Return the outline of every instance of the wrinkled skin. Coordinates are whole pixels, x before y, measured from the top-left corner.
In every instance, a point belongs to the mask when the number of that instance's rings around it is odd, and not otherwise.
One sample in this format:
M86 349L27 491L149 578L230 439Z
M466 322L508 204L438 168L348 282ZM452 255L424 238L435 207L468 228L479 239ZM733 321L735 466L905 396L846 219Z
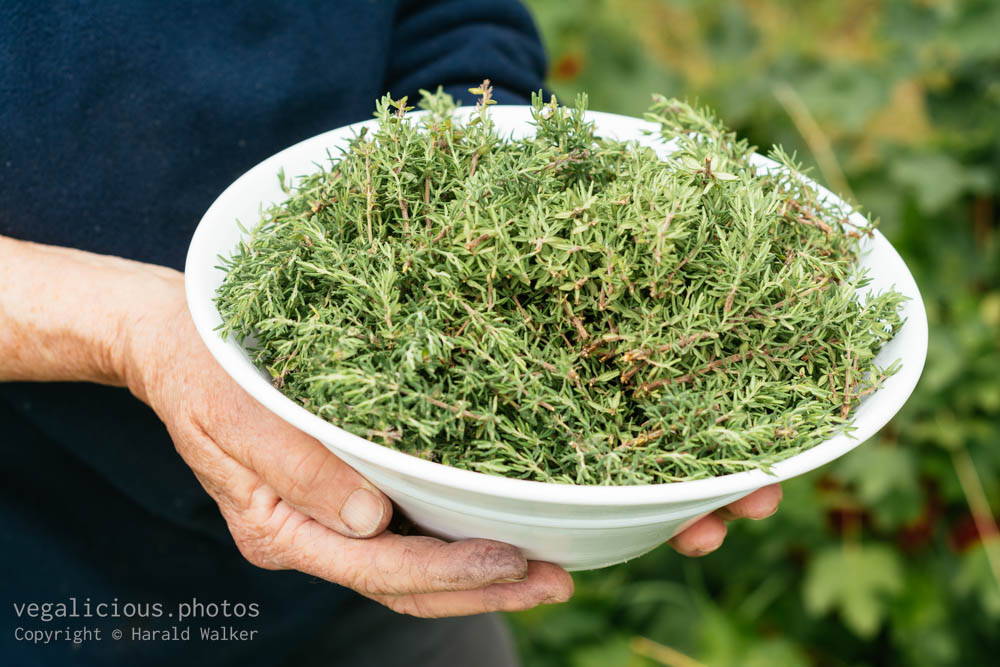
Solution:
M79 251L0 239L0 380L82 380L125 386L151 406L167 427L178 452L219 507L237 547L249 562L266 569L295 569L350 588L398 612L427 618L530 609L539 604L567 601L574 591L571 576L555 564L528 561L514 546L475 538L451 543L428 537L398 535L386 530L393 512L390 500L318 442L284 422L243 391L212 358L198 336L185 305L182 274L163 268ZM697 557L717 549L725 538L727 520L742 517L760 519L773 514L782 496L778 484L764 488L697 522L669 542L679 553Z

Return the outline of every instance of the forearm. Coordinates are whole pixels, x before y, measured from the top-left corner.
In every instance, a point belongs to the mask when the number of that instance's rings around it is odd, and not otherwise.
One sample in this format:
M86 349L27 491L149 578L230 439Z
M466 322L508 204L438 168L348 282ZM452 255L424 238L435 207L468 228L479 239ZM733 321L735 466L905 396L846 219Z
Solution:
M181 274L173 270L114 257L14 240L0 236L0 381L87 381L120 386L128 384L128 358L129 333L151 309L176 304L181 288Z

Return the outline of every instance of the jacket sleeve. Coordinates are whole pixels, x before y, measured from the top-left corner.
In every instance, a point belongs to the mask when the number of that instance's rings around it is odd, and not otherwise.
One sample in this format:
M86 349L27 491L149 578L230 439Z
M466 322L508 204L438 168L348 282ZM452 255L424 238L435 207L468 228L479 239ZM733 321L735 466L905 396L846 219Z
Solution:
M411 101L419 98L419 89L435 90L439 85L465 105L475 100L468 90L488 77L494 87L493 97L501 104L523 104L530 100L531 93L542 89L546 68L545 54L535 25L527 9L515 0L402 0L397 11L388 63L385 89L397 98L407 95Z

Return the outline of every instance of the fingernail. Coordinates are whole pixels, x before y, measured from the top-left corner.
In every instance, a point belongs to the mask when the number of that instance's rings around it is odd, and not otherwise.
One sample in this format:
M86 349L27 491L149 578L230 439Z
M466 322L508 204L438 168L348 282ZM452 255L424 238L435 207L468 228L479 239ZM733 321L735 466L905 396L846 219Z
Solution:
M504 578L496 580L494 583L516 583L525 581L527 579L527 575L524 576L515 578L515 577Z
M340 517L344 524L356 534L361 537L369 536L376 531L380 524L384 514L384 506L381 500L370 491L363 488L357 488L346 500L340 510Z
M778 507L776 505L769 513L763 516L757 517L755 517L755 520L762 520L768 518L772 516L778 511Z

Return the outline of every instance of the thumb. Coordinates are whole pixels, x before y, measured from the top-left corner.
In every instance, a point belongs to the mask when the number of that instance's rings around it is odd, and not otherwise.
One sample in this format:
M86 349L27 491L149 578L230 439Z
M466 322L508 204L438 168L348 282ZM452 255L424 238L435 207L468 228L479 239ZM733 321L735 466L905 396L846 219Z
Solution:
M240 453L231 453L256 472L286 502L323 525L345 536L362 538L375 536L384 531L392 516L392 502L372 484L316 440L288 424L263 408L252 420L240 420L244 424L253 424L253 434L238 438Z

